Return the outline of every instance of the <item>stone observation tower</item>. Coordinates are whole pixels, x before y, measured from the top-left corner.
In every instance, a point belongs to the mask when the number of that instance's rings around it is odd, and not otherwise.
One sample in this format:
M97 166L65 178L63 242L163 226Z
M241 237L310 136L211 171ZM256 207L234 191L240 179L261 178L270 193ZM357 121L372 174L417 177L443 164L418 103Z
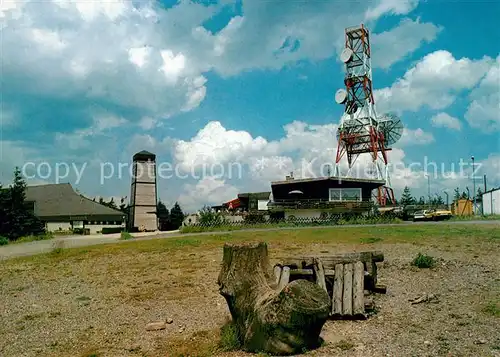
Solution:
M133 157L133 164L131 188L131 193L129 225L131 230L150 231L156 231L158 228L156 211L157 205L156 159L156 155L146 151L137 152Z

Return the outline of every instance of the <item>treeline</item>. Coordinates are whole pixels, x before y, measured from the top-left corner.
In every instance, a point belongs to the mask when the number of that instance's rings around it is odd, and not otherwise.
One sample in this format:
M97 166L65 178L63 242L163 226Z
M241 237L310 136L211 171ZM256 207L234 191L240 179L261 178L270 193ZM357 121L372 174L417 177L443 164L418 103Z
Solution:
M412 195L411 190L407 185L403 191L399 204L403 206L412 205L424 205L428 204L433 205L442 205L446 204L446 203L442 196L437 194L433 196L427 198L423 196L419 197L418 199ZM461 199L470 199L473 197L473 193L469 192L469 190L460 192L460 190L457 186L454 191L454 194L452 198L452 202L447 202L450 203L455 202ZM482 193L481 187L477 189L476 197L481 197Z
M182 226L182 223L185 217L185 215L181 207L177 201L173 207L169 210L163 202L160 199L157 204L157 213L159 229L160 231L175 230ZM115 202L113 197L109 201L105 201L101 196L97 201L95 197L93 201L113 209L119 210L126 214L127 219L129 219L129 215L130 207L126 202L125 198L120 198L120 203L118 206Z
M185 215L177 201L169 212L167 208L164 203L160 200L157 205L157 214L159 225L159 231L175 230L180 228L185 217Z
M12 184L8 187L3 187L0 183L0 237L12 241L22 237L45 234L45 224L37 217L36 217L26 202L26 188L27 184L22 175L20 170L17 166L14 172L14 179Z

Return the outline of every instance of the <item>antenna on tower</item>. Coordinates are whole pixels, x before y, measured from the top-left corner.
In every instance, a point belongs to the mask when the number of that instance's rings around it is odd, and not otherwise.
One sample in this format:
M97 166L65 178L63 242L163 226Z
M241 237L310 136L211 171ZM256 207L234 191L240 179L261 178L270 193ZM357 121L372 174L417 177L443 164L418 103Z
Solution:
M400 119L394 114L390 113L377 117L373 93L371 61L370 32L362 23L360 26L346 28L345 33L345 48L340 55L340 59L345 65L345 75L344 82L345 88L339 89L335 94L335 101L339 104L344 105L344 112L341 118L337 133L338 144L335 168L335 172L339 175L339 162L346 155L349 168L347 174L348 177L356 160L361 154L371 154L373 168L371 172L378 179L386 181L386 185L378 190L378 205L385 206L388 201L395 203L393 190L387 184L389 180L387 151L391 151L390 146L401 138L403 130L403 125ZM385 173L382 172L381 161L385 164Z

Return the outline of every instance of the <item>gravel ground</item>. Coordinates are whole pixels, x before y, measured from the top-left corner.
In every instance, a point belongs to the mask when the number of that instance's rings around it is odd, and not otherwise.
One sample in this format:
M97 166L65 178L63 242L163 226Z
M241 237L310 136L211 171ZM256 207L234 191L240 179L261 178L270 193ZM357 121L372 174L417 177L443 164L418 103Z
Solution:
M200 246L132 254L114 250L107 254L83 254L72 257L3 262L1 281L2 295L0 333L0 356L5 357L36 356L78 357L103 356L180 356L168 348L170 341L186 339L180 343L195 345L200 332L212 330L222 325L229 314L224 300L218 293L216 284L221 258L221 249ZM382 250L387 260L379 265L379 281L388 286L387 295L376 295L378 313L366 321L328 321L323 330L325 346L307 354L315 356L405 357L424 356L500 356L500 339L498 310L484 310L488 305L500 303L500 267L498 243L491 241L464 244L462 239L459 244L450 243L440 246L429 244L373 244L361 248ZM416 269L409 264L420 250L439 258L438 267L431 269ZM360 250L359 245L318 244L307 246L311 252ZM284 243L268 244L271 256L283 253L298 252L304 245ZM164 331L145 331L146 323L168 319L174 320ZM438 302L412 305L408 300L426 293L437 294ZM248 355L239 351L219 355L235 357Z

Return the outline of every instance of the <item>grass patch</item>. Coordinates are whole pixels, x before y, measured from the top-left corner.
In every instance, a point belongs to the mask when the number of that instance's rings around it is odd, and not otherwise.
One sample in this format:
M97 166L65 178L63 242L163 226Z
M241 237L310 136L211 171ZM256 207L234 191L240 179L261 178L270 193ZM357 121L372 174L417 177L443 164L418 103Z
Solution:
M454 216L450 218L450 221L479 221L483 220L487 221L496 220L500 220L500 215L472 215L468 216Z
M51 255L61 255L64 251L65 250L64 245L65 245L63 240L57 240L53 242L52 248Z
M412 265L422 269L425 268L431 268L435 266L436 262L435 258L431 256L420 253L418 253L418 254L414 259L413 258Z
M52 252L33 256L9 259L10 265L19 262L32 262L38 264L54 264L56 257L58 262L67 259L97 258L109 255L121 255L125 258L140 253L155 253L176 252L180 254L187 252L192 253L200 249L206 250L212 248L220 247L226 242L234 243L263 241L278 249L284 244L288 247L293 243L297 249L302 249L311 244L359 244L360 240L367 242L373 242L382 237L384 244L403 243L417 244L421 245L434 243L440 245L444 243L460 247L469 243L475 246L482 241L486 243L496 245L500 238L500 229L495 225L488 224L484 225L477 224L471 225L448 225L444 223L437 225L423 225L415 226L409 225L385 227L377 227L376 231L362 227L300 227L282 230L222 233L207 234L202 236L193 235L180 238L135 240L130 240L127 244L113 243L78 248L64 248L64 241L55 240Z
M360 241L361 243L366 244L370 244L377 243L383 241L383 238L379 237L369 237L365 238L361 238Z
M355 345L352 341L348 340L341 340L336 343L335 343L334 347L338 348L344 351L350 350L354 348L355 346Z
M482 312L485 314L495 317L500 317L500 302L491 301L486 305L483 307Z
M223 352L235 351L240 349L242 345L241 341L241 337L236 327L232 321L227 321L222 327L220 331L219 350Z
M123 231L120 234L120 240L128 240L133 239L133 237L129 232Z
M35 241L48 240L53 238L54 236L50 233L44 233L46 234L37 235L33 235L21 237L15 240L10 241L6 238L4 237L0 237L0 246L2 245L11 244L15 244L26 243ZM6 244L5 242L6 239Z

